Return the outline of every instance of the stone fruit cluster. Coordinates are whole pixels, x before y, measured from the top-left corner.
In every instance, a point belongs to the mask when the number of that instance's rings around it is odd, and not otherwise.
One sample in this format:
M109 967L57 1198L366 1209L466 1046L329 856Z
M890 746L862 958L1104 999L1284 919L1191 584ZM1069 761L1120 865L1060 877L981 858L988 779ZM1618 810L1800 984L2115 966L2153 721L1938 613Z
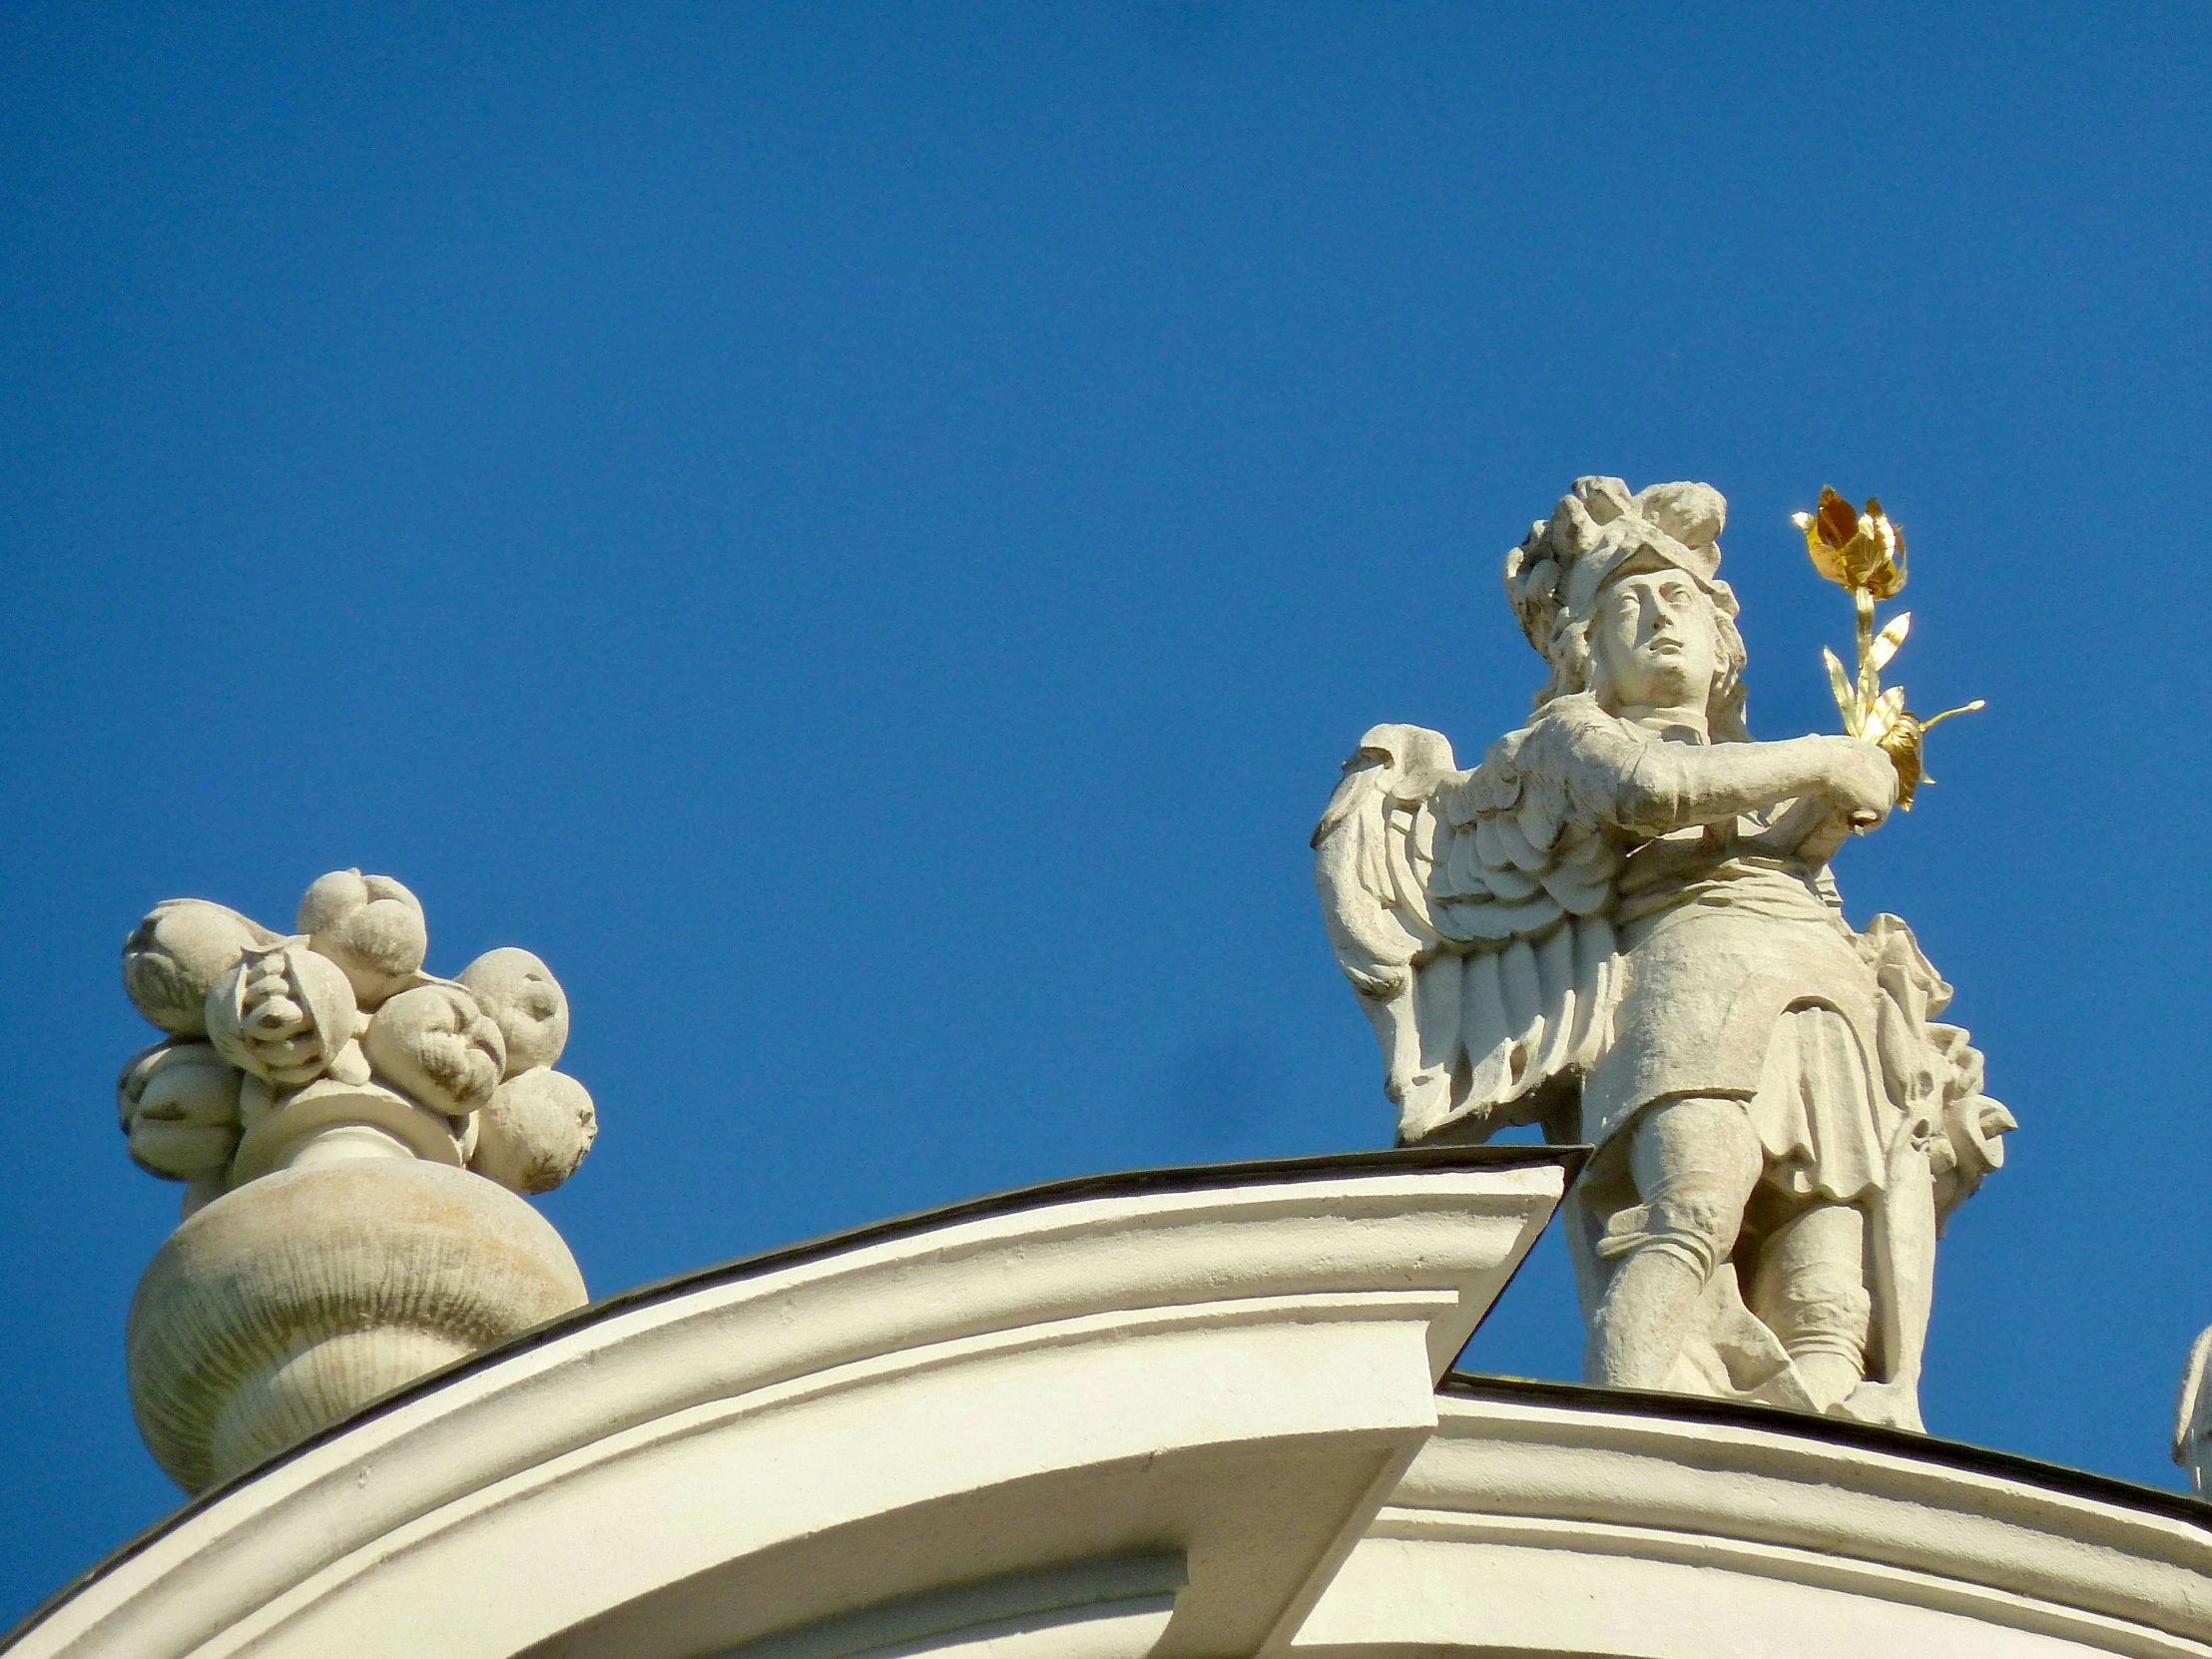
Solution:
M155 906L124 944L122 977L133 1003L167 1037L129 1060L118 1083L121 1120L132 1158L150 1173L188 1183L187 1216L230 1189L276 1170L399 1156L467 1168L518 1194L542 1193L568 1178L588 1152L597 1129L593 1102L582 1084L553 1068L567 1041L570 1013L560 984L533 953L512 947L485 952L450 980L423 971L429 941L422 904L395 879L348 868L317 878L301 898L293 934L280 935L235 910L201 898L170 899Z

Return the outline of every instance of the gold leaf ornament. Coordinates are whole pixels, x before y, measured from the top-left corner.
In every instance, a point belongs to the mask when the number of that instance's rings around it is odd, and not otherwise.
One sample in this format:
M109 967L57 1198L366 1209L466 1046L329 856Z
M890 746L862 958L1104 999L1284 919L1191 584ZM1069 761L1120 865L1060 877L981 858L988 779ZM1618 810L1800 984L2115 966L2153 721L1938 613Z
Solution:
M1894 617L1875 637L1870 652L1871 665L1877 670L1887 667L1908 636L1912 613L1906 612Z
M1819 574L1856 594L1865 594L1876 600L1894 597L1906 584L1906 550L1901 530L1884 513L1878 498L1869 498L1863 511L1857 511L1830 486L1823 486L1816 512L1793 514L1793 522L1805 536L1809 555Z
M1858 721L1858 706L1852 683L1841 662L1832 649L1824 647L1822 653L1830 678L1832 694L1849 731Z
M1901 811L1910 811L1915 793L1924 779L1922 755L1924 728L1919 720L1901 708L1886 729L1874 740L1891 759L1899 778L1898 805Z
M1833 650L1822 649L1831 689L1848 735L1878 745L1890 758L1899 778L1898 808L1910 812L1918 787L1934 781L1923 770L1925 732L1945 718L1983 708L1980 699L1923 721L1906 708L1903 686L1881 687L1880 675L1905 643L1911 629L1912 613L1900 613L1877 632L1874 627L1875 603L1900 593L1907 579L1903 534L1871 496L1861 512L1831 487L1823 486L1816 511L1795 513L1791 519L1804 535L1815 570L1852 594L1857 624L1858 674L1853 677Z

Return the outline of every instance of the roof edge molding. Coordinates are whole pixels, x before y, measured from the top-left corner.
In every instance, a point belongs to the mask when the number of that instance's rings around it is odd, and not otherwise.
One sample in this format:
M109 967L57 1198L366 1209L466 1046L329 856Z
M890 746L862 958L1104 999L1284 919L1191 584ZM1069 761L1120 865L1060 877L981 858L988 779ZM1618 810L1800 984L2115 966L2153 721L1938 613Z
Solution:
M1188 1561L1177 1551L1083 1562L924 1594L842 1615L807 1627L725 1649L712 1659L885 1659L921 1653L948 1654L988 1649L996 1659L1018 1650L1022 1659L1137 1659L1153 1650L1173 1615L1177 1592L1188 1583Z
M690 1276L585 1309L399 1391L192 1504L32 1615L11 1650L23 1659L301 1659L344 1654L653 1659L734 1650L761 1655L872 1608L1114 1559L1175 1557L1187 1587L1133 1591L1114 1616L1051 1620L1036 1606L978 1614L969 1633L1012 1617L1025 1654L1251 1652L1288 1637L1436 1426L1436 1382L1556 1208L1578 1152L1508 1148L1359 1155L1063 1183ZM914 1631L835 1651L908 1650Z
M2137 1659L2204 1659L2212 1650L2212 1505L1900 1432L1741 1407L1686 1411L1680 1397L1456 1378L1440 1398L1439 1425L1301 1628L1287 1659L1369 1659L1378 1654L1664 1659L1865 1659L1866 1654L1913 1653L2053 1659L2062 1654L2125 1654Z

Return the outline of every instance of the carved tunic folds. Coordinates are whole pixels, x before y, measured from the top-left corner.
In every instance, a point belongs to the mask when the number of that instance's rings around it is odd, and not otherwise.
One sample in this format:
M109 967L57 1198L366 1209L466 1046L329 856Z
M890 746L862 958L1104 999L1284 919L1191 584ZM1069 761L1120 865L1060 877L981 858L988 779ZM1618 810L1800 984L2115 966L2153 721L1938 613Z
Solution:
M1595 1379L1749 1398L1914 1427L1937 1229L2000 1160L2011 1115L1982 1093L1982 1062L1962 1029L1937 1022L1951 993L1896 916L1849 927L1824 860L1849 825L1880 822L1865 755L1840 738L1755 745L1744 723L1739 607L1717 570L1725 503L1708 485L1666 484L1631 493L1619 479L1587 477L1505 558L1505 589L1523 633L1550 670L1534 718L1461 773L1443 736L1412 726L1376 726L1362 741L1315 831L1316 875L1331 943L1379 1037L1401 1144L1480 1141L1522 1123L1597 1148L1565 1206L1565 1230L1591 1335ZM1622 720L1613 708L1681 722L1663 733ZM1683 1271L1698 1277L1694 1301L1680 1302Z
M1881 1092L1874 973L1842 916L1826 872L1772 843L1766 818L1677 830L1682 789L1664 742L1603 712L1587 694L1555 699L1531 725L1500 740L1472 773L1457 774L1441 737L1402 726L1371 732L1316 834L1333 938L1379 1028L1403 1142L1479 1139L1508 1124L1542 1119L1600 1146L1650 1102L1691 1093L1747 1100L1778 1178L1791 1189L1848 1199L1880 1182L1893 1110Z

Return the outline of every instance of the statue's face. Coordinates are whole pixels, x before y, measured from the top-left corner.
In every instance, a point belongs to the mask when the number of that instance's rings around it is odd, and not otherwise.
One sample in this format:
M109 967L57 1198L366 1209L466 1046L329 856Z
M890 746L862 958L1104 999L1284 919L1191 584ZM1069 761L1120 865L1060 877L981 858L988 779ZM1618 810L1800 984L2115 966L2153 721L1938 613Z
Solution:
M1617 577L1601 590L1589 629L1594 692L1601 706L1615 712L1630 706L1702 708L1707 701L1719 668L1719 641L1711 604L1688 575L1668 567Z

